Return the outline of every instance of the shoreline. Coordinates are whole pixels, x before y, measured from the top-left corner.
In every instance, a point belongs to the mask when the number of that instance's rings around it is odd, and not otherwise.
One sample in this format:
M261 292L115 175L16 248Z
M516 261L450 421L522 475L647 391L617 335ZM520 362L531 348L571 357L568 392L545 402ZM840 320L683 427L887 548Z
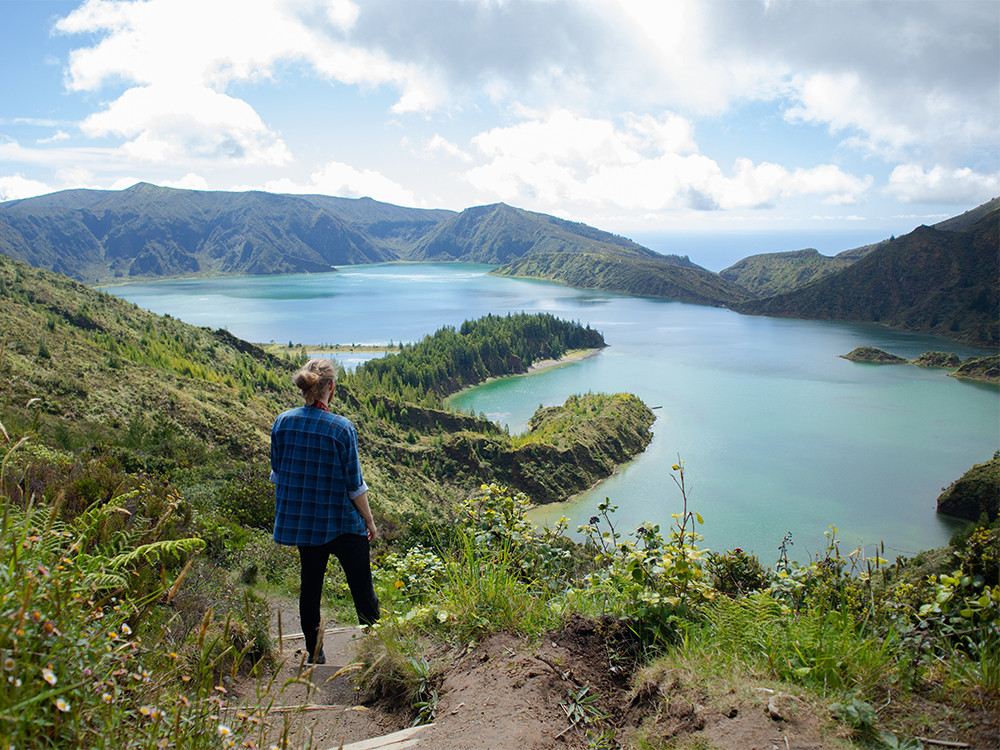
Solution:
M571 350L559 359L549 359L533 363L525 372L499 376L493 376L473 385L468 386L447 396L444 400L447 405L450 400L472 389L502 378L513 377L525 377L551 368L574 363L593 357L600 353L604 347L590 349L578 350Z
M576 350L572 350L568 352L561 358L544 360L534 363L529 367L524 375L532 374L543 370L562 365L581 361L595 356L601 352L602 348L592 348L594 349Z
M267 343L269 344L258 343L254 344L270 354L296 354L304 349L308 352L321 357L328 355L358 353L370 353L374 352L397 353L401 350L399 344L394 346L370 344L334 344L322 345L298 344L291 347L286 345Z

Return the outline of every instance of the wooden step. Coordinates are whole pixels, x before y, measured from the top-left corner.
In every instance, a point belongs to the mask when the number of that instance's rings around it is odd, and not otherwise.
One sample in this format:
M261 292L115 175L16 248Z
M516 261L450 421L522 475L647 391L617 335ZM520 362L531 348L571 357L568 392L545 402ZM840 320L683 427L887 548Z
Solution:
M421 737L433 733L434 723L409 728L390 734L337 747L329 750L402 750L419 746Z

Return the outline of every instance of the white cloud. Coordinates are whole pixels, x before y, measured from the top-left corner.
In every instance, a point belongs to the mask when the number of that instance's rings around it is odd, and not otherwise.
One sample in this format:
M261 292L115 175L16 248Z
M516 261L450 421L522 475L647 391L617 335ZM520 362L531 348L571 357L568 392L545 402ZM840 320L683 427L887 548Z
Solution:
M31 197L52 192L52 188L40 181L25 178L20 174L0 176L0 201L7 201Z
M508 202L538 206L546 210L561 211L572 207L581 215L614 206L626 211L663 212L689 208L700 210L773 207L777 202L803 196L818 196L825 202L836 205L856 203L872 184L872 177L857 178L830 164L791 170L774 163L755 164L745 157L737 160L730 176L712 159L699 153L689 123L671 112L657 118L624 115L620 123L580 117L561 109L548 117L491 130L472 139L487 161L465 173L469 182L484 193Z
M468 162L472 161L472 157L458 146L439 134L435 134L423 147L421 153L430 158L435 156L436 154L441 153L464 162Z
M37 139L36 142L43 145L46 144L59 142L70 138L69 134L64 131L60 130L48 138Z
M160 182L162 186L182 189L199 190L209 190L209 185L206 179L199 175L192 173L188 173L181 178L176 180L168 180Z
M336 25L344 29L350 29L356 22L360 13L360 9L355 3L350 0L329 0L326 11L328 19Z
M1000 174L985 174L976 172L968 168L946 168L939 165L926 171L917 165L909 164L896 166L890 175L886 192L907 203L979 204L1000 195Z
M407 206L417 206L417 200L413 193L380 173L370 170L359 170L349 165L339 162L330 162L321 169L311 175L308 183L299 183L287 178L269 181L263 186L266 190L279 193L314 194L322 194L353 198L368 197L384 202Z
M280 165L289 161L290 156L283 142L268 129L254 110L245 102L203 87L180 87L156 84L129 89L103 110L88 117L81 125L82 132L93 137L113 135L131 139L121 146L127 156L146 162L182 162L188 159L213 159L247 163Z
M15 151L25 164L59 165L60 158L101 175L135 174L156 165L161 182L173 175L205 175L206 182L266 182L269 167L291 165L295 155L330 165L314 174L307 185L286 177L269 183L315 192L362 195L416 206L414 195L444 194L451 205L462 201L445 174L459 160L470 166L467 182L484 195L556 212L571 204L579 218L621 211L661 212L684 207L723 209L777 206L803 195L830 205L854 204L869 196L872 178L860 175L859 155L916 170L917 180L896 172L880 195L913 202L940 195L957 204L995 184L1000 108L996 107L999 6L994 0L858 0L848 3L729 0L464 0L447 4L406 0L87 0L55 27L80 45L67 61L66 84L71 92L95 92L76 101L104 101L82 124L84 136L104 140L93 149L25 148L0 143L0 159ZM330 135L324 144L291 140L308 131L312 104L307 98L294 102L303 119L292 128L268 119L270 96L304 77L330 82L336 106L352 107L352 94L369 98L344 120L370 129L369 142L383 136L387 118L406 130L405 158L420 158L419 165L401 164L391 174L419 174L420 183L402 184L385 176L397 139L369 162ZM738 136L756 138L753 149L738 143L723 156L698 148L695 125L705 148L734 123ZM756 131L732 116L749 111L759 119ZM795 152L782 141L789 132L803 136ZM226 167L263 169L248 174L225 172ZM383 121L363 119L381 105ZM375 90L391 99L371 107ZM426 155L446 156L435 170ZM326 116L332 104L323 100L315 108Z

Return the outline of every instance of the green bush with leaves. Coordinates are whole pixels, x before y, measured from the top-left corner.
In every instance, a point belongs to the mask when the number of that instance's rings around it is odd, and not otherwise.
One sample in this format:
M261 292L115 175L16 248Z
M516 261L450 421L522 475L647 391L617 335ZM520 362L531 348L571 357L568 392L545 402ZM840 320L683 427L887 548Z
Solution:
M586 547L595 553L598 569L585 580L585 584L601 596L607 607L624 615L642 641L648 645L663 645L674 640L683 621L697 616L698 611L717 595L710 584L706 568L707 551L698 546L703 537L694 530L703 520L699 514L688 509L684 465L680 462L673 465L672 479L680 491L683 502L682 512L671 514L673 522L667 538L661 537L659 525L639 526L629 539L624 540L614 526L612 517L617 508L607 500L597 506L600 516L592 516L589 523L579 528L587 537Z
M241 525L266 531L273 531L275 518L275 497L274 486L269 480L269 469L266 465L256 466L248 464L240 469L237 476L225 483L217 492L216 499L218 512L225 518Z

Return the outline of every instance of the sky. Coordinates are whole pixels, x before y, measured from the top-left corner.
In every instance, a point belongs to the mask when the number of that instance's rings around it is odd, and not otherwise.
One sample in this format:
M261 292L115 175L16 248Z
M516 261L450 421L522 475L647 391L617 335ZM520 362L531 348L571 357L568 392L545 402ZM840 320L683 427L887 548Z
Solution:
M1000 3L996 0L267 0L0 0L0 202L73 188L122 189L141 181L179 188L363 196L408 207L457 209L500 202L589 224L670 252L665 237L794 235L827 253L946 219L1000 195Z

